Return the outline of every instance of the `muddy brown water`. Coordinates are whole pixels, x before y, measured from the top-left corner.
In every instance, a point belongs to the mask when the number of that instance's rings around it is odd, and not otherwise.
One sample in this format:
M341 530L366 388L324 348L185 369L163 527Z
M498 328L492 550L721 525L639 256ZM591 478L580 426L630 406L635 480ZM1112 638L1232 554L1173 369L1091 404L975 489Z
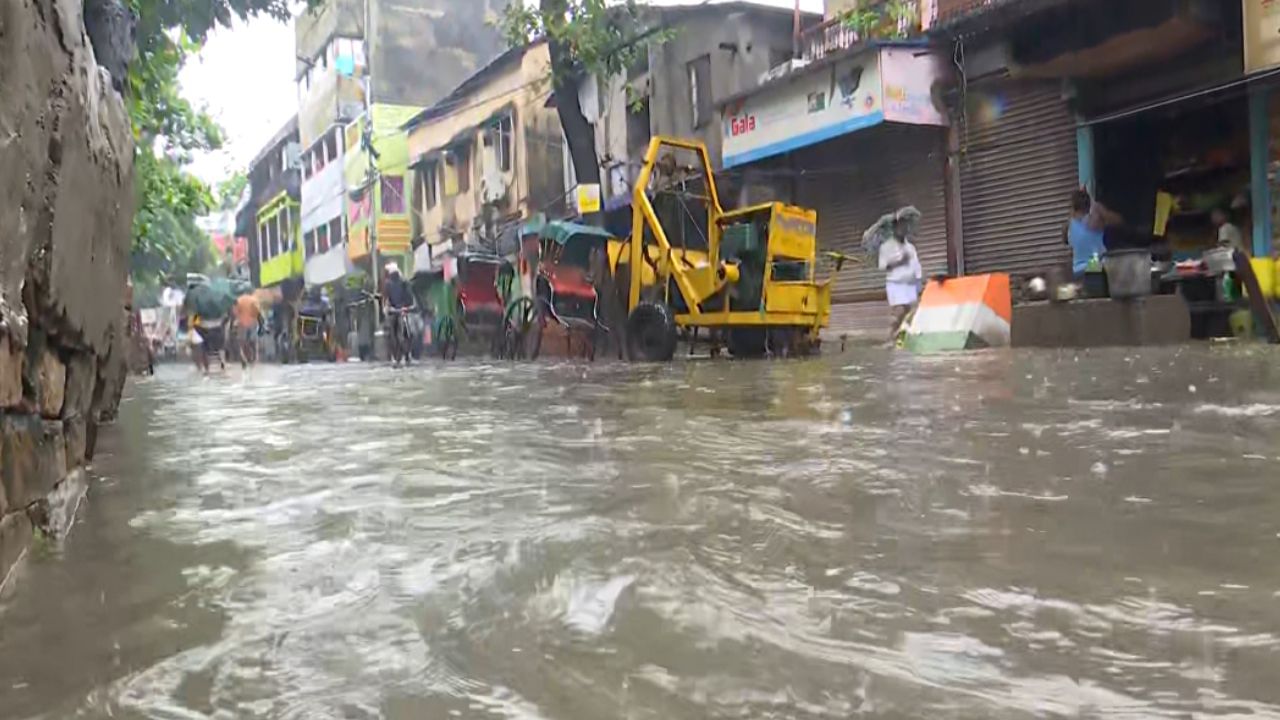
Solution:
M796 362L681 362L673 365L429 363L405 372L370 366L261 367L253 378L202 381L176 366L132 385L118 426L104 437L91 488L69 540L39 544L0 601L0 716L7 718L783 718L1280 717L1280 354L1263 348L1196 347L1146 351L991 353L928 359L871 350Z

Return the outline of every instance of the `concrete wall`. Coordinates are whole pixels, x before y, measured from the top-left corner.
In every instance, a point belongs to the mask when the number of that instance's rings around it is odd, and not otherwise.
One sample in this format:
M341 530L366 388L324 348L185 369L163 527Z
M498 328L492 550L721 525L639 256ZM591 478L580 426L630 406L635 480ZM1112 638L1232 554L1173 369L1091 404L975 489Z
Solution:
M132 135L123 102L99 67L86 34L80 0L6 0L0 4L0 200L0 584L29 544L33 526L49 523L48 497L57 496L91 452L98 422L113 417L125 377L129 330L126 287L134 201Z
M659 19L675 29L675 37L661 46L649 49L649 72L630 79L618 77L598 83L594 79L584 83L579 93L585 115L595 128L597 150L601 163L605 198L616 198L628 194L647 145L628 137L628 116L632 112L626 85L649 98L650 134L700 139L707 144L713 162L718 166L721 158L720 112L714 106L725 98L756 87L760 76L769 71L775 60L791 51L793 22L791 14L765 8L746 9L735 6L727 13L721 8L665 11ZM710 58L713 112L702 127L694 128L688 64L705 54ZM572 187L576 182L567 155L563 160L566 186ZM804 22L811 23L814 17L805 15Z

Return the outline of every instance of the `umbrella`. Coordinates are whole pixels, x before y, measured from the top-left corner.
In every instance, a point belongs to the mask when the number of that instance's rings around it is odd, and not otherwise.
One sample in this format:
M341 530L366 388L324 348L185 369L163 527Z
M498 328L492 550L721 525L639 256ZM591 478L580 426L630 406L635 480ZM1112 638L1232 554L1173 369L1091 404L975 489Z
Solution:
M195 285L187 292L187 305L198 315L209 318L221 317L231 310L239 296L253 292L252 286L244 281L219 278Z
M907 224L906 233L907 238L912 237L915 233L922 215L914 206L906 206L893 213L887 214L878 219L863 235L862 242L862 249L871 257L877 256L882 243L894 237L894 224L901 220Z

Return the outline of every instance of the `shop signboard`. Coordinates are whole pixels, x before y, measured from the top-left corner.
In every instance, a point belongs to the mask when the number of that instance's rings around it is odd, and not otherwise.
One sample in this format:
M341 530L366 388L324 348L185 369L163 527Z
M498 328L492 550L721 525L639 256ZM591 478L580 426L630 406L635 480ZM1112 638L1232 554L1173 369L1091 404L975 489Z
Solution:
M576 207L579 214L584 215L601 212L601 188L600 184L594 183L585 183L577 186L576 193Z
M1254 73L1280 66L1280 0L1243 0L1244 36L1245 44L1244 55L1245 73Z
M935 101L935 87L944 76L945 68L941 57L933 53L923 52L919 48L889 47L881 50L881 77L885 120L892 122L920 125L945 126L947 122L939 103Z
M945 125L945 118L933 103L933 87L941 76L941 61L922 47L877 47L845 60L800 71L739 100L731 102L722 109L723 166L734 167L815 144L888 121L924 125Z

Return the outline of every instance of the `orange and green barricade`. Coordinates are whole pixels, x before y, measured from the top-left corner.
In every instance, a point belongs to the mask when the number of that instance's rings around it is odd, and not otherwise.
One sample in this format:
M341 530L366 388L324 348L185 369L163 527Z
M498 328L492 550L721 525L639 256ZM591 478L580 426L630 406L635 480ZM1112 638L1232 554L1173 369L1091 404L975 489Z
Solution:
M925 288L917 311L907 331L905 347L914 352L927 353L955 351L1008 346L1010 342L1012 310L1009 275L1005 274L989 274L929 281Z

